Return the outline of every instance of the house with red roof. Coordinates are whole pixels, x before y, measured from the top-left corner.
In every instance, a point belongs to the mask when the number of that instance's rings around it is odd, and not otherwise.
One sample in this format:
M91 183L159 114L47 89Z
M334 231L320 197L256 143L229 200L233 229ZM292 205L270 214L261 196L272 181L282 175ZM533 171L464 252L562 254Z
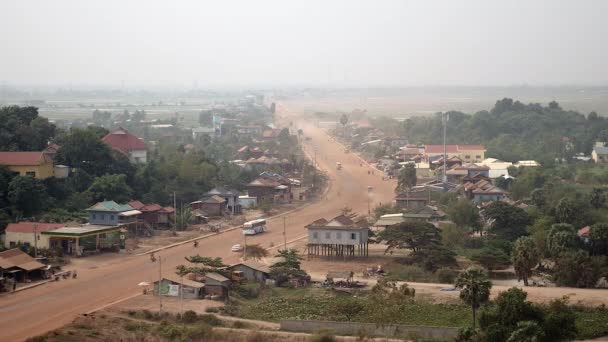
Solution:
M136 163L146 163L147 159L147 147L144 140L132 134L127 130L121 127L111 132L101 139L103 142L113 149L122 153L128 157L131 162Z
M161 205L154 203L149 204L145 204L136 200L134 200L127 203L128 205L141 212L140 218L143 222L152 226L152 227L163 226L168 226L171 222L170 217L175 213L175 209L172 207L162 207Z
M0 165L3 165L16 174L23 176L31 176L39 179L43 179L53 177L54 171L53 162L51 158L42 151L37 151L33 152L0 152Z
M15 248L20 243L27 246L42 248L49 248L49 237L40 233L60 228L66 225L62 223L47 223L23 221L25 222L9 223L5 230L5 237L4 242L6 247Z

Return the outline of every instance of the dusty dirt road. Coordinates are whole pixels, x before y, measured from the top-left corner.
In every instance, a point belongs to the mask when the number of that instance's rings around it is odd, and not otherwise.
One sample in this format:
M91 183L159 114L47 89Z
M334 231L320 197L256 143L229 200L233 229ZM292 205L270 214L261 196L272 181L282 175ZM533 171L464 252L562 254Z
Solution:
M78 278L50 283L31 289L0 297L0 341L19 341L59 327L72 321L76 316L139 293L138 283L159 279L159 262L152 263L148 256L134 256L102 255L81 260L75 265L79 269ZM304 226L321 217L330 218L339 214L342 207L348 206L358 213L367 214L368 202L367 187L372 185L371 204L393 200L394 183L381 180L381 174L367 175L368 166L360 167L360 160L353 154L345 154L342 146L330 140L326 134L310 124L311 120L297 117L283 106L279 106L279 114L305 132L312 140L307 142L305 148L313 157L316 149L316 160L320 167L326 170L331 180L331 185L326 198L287 215L286 239L290 242L306 235ZM195 254L223 257L227 263L238 262L240 255L230 252L231 245L244 242L240 230L233 230L200 241L198 249L188 244L165 250L155 254L162 258L162 274L173 274L176 266L185 263L184 257ZM247 244L258 243L266 247L283 245L283 219L279 217L268 221L269 231L257 236L249 237ZM335 165L339 160L344 168L337 172Z

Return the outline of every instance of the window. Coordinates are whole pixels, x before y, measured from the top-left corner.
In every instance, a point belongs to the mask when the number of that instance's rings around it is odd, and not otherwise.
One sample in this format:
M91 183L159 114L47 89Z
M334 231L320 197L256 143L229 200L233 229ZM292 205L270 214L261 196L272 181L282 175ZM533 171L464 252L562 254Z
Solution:
M114 215L110 215L110 220L114 220Z
M30 243L29 242L25 242L24 241L23 246L29 249L30 247Z
M16 243L14 241L10 241L10 248L15 248L16 247Z
M342 235L342 233L341 232L337 232L336 236L337 234L337 239L341 239Z
M465 158L466 159L470 159L471 158L470 155L466 155Z
M476 155L476 159L481 159L481 156L480 155Z
M313 238L316 239L318 238L318 232L313 232Z
M104 239L106 238L106 234L105 233L101 233L100 235L99 233L99 238Z
M36 176L36 172L32 171L28 171L27 173L26 171L26 176L36 177L34 176Z
M331 233L330 232L326 232L325 234L325 238L328 239L332 238L331 237Z
M92 219L96 219L96 214L92 214Z
M105 214L101 214L100 217L101 220L104 220L105 218Z
M351 233L351 239L354 240L356 239L356 233Z

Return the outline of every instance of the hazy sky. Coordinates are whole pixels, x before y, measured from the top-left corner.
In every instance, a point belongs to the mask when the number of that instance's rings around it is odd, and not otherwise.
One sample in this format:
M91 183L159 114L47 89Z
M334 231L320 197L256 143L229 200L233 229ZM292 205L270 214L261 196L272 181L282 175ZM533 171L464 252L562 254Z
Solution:
M0 82L36 84L119 84L123 81L128 85L150 84L215 85L337 85L360 86L428 85L608 84L608 1L600 0L493 1L489 0L405 1L331 1L202 0L196 1L111 1L5 0L0 3Z

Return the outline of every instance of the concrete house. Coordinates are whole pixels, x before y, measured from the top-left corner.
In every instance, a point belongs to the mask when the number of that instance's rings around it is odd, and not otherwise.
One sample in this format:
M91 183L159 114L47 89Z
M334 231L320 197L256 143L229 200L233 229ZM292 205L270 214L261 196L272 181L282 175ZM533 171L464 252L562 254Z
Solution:
M140 138L132 134L127 130L121 127L102 137L102 141L110 147L126 155L132 163L147 163L147 148L145 142Z
M153 291L154 295L158 296L160 287L160 294L164 296L179 297L186 299L201 299L203 298L205 283L198 282L181 277L170 275L165 275L160 282L158 280L154 282L154 289Z
M242 212L242 208L239 202L240 191L233 189L229 189L221 187L216 187L204 194L204 197L208 197L217 196L224 198L227 210L234 214L239 214Z
M43 179L53 177L54 173L54 168L52 158L43 152L0 152L0 165L4 165L11 171L22 176L31 176L38 179Z
M95 225L99 225L116 226L123 223L126 219L124 214L130 215L138 215L142 213L136 210L128 204L119 204L113 201L106 201L97 203L90 208L86 209L89 213L89 223Z
M353 217L341 215L328 221L324 219L317 220L306 226L308 235L308 255L343 256L368 255L367 246L368 248L369 228L367 221L361 220L354 221Z
M15 248L19 242L20 243L26 246L31 247L37 246L39 248L50 248L48 236L40 234L43 232L52 230L66 226L65 224L59 223L51 223L31 222L23 221L25 222L9 223L5 230L4 245L10 248Z
M446 145L446 154L448 158L456 156L461 159L465 163L471 163L480 162L485 159L485 154L486 148L482 145ZM427 158L435 156L442 156L444 153L444 149L443 145L426 145L424 149L424 153Z
M606 147L604 142L596 142L595 146L593 148L592 153L591 155L594 162L599 164L608 163L608 147Z
M416 191L410 191L398 194L395 199L397 207L413 209L414 208L420 208L424 207L428 205L430 200L430 193L426 190L418 190Z

